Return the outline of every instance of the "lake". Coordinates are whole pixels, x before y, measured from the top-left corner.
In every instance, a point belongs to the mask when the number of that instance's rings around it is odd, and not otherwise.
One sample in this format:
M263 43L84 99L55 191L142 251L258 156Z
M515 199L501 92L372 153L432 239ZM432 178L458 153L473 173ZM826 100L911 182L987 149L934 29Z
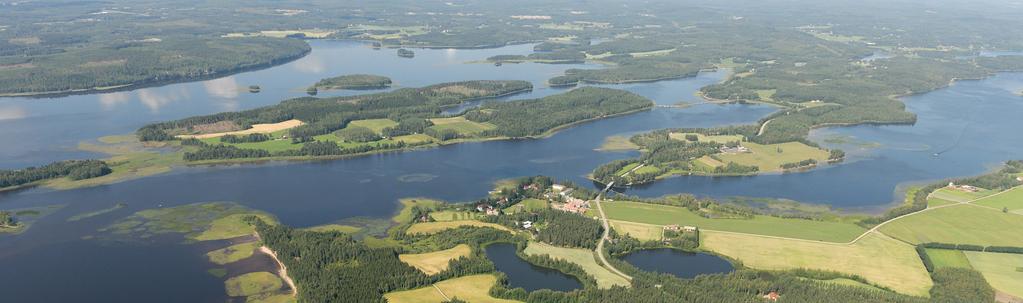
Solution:
M498 270L506 274L509 286L511 288L521 287L528 291L533 291L541 289L548 289L558 291L569 291L582 288L582 284L573 277L562 273L556 270L533 265L523 260L516 255L516 248L515 244L503 243L489 244L485 249L487 257L493 262Z
M650 249L632 252L622 257L623 260L636 267L645 271L657 272L671 274L680 278L686 279L693 278L699 275L725 273L732 271L733 267L727 260L711 254L687 252L668 248Z
M386 153L343 160L182 168L166 174L102 186L63 191L38 188L0 194L0 210L66 203L67 207L35 223L25 234L0 237L0 268L31 269L40 274L0 279L0 290L18 302L37 301L37 294L61 296L46 287L53 281L89 280L89 287L49 301L101 300L114 296L121 285L136 285L146 274L178 275L180 282L171 287L153 284L146 291L175 294L177 301L223 301L222 283L205 272L212 266L203 260L201 247L160 242L127 245L89 240L101 227L138 210L209 201L232 201L274 214L285 224L304 227L355 217L389 218L397 210L399 197L428 197L457 202L479 199L500 179L541 174L586 185L585 175L598 165L617 159L638 156L637 152L596 152L604 138L672 127L708 127L752 123L776 110L769 105L698 105L685 108L663 108L577 125L545 139L478 142L407 152ZM126 134L147 123L221 111L253 108L305 95L304 87L324 77L350 73L371 73L392 77L399 87L416 87L447 81L482 79L518 79L532 81L535 90L501 100L539 97L568 90L544 87L545 80L570 68L600 68L596 65L493 64L464 64L498 54L529 54L531 44L481 50L417 50L415 59L398 58L391 49L374 50L362 43L347 41L312 41L313 52L307 57L280 66L207 81L169 85L121 92L44 99L0 98L0 140L19 143L0 146L0 167L13 168L72 158L99 156L74 150L78 142L112 134ZM905 98L908 110L920 115L916 125L827 128L814 131L810 138L828 147L840 147L848 152L847 162L803 173L773 174L751 177L678 177L628 189L626 193L649 197L684 192L716 197L741 196L772 197L827 204L842 208L879 211L898 198L897 189L916 182L983 173L1006 159L1023 158L1023 141L1017 140L1018 113L1023 112L1023 98L1014 94L1023 88L1023 74L1003 74L984 80L959 82L949 88ZM685 79L607 86L630 90L662 104L699 103L693 92L727 77L727 71L716 71ZM128 208L77 222L65 222L72 215L110 207L116 202L127 202ZM183 256L162 258L159 271L138 271L155 265L146 252L153 250ZM104 264L102 269L66 271L68 264ZM238 90L252 84L263 87L258 95ZM321 94L361 94L367 91L343 91Z

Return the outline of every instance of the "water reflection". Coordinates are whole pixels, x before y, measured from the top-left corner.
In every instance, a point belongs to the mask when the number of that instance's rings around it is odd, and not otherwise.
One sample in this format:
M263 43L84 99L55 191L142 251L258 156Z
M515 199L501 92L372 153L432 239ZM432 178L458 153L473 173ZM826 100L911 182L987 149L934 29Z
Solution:
M0 107L0 120L12 120L21 119L27 116L27 111L21 107L15 106L7 106L5 107Z

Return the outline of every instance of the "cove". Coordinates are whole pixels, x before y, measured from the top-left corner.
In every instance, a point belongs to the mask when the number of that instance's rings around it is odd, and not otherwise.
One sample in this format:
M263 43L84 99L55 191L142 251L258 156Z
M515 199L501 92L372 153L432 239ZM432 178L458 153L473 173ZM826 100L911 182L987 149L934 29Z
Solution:
M486 246L485 250L487 257L494 263L498 270L506 274L510 288L522 287L527 291L533 291L541 289L548 289L558 291L569 291L582 288L581 283L572 277L553 269L546 268L533 265L523 260L516 255L516 245L508 243L497 243Z
M666 248L660 249L652 249L635 251L625 255L622 259L632 265L645 271L665 273L671 274L677 277L685 279L693 278L699 275L726 273L733 270L733 266L726 260L712 254L686 252L674 249Z

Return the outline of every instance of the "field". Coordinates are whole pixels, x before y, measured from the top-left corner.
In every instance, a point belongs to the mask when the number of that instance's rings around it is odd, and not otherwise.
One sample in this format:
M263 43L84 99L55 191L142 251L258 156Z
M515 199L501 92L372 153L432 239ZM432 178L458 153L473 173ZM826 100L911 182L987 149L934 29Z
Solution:
M365 127L373 131L379 135L382 134L382 130L385 128L397 126L399 124L393 120L387 119L369 119L365 120L358 120L350 122L348 126Z
M356 233L362 229L361 227L345 225L335 224L327 224L306 228L305 230L317 232L330 232L334 231L343 233L352 234Z
M933 249L926 249L927 254L934 264L935 268L946 267L971 268L970 262L962 251L957 250Z
M988 253L980 252L965 252L966 256L969 260L973 268L981 272L990 285L996 289L1017 297L1023 298L1023 254Z
M988 190L981 190L977 192L969 192L958 190L951 189L947 188L942 188L935 191L931 194L931 198L936 198L956 202L966 202L978 199L995 193L994 191Z
M684 208L653 204L630 202L611 202L602 204L608 218L617 221L626 221L656 225L662 225L675 224L696 226L703 229L750 233L773 236L842 243L849 241L863 233L865 229L854 224L828 221L816 221L797 219L785 219L767 216L757 216L752 219L710 219L699 216Z
M739 164L759 167L761 172L780 170L780 166L784 164L802 161L808 159L814 159L821 163L825 163L830 155L829 152L819 148L812 147L800 142L792 142L777 144L764 145L748 142L741 144L752 152L747 153L725 154L718 154L718 157L724 162L734 162Z
M480 214L475 212L465 211L440 211L436 212L431 212L430 216L433 220L440 221L446 221L469 220L473 220L480 216Z
M564 260L579 265L588 274L593 276L597 281L598 287L603 288L610 288L613 286L628 286L632 284L623 277L619 276L608 270L598 264L592 251L584 249L574 248L566 248L554 246L538 242L530 242L523 252L528 255L549 255L551 258Z
M631 142L628 137L622 136L608 136L604 141L601 146L596 150L601 151L628 151L635 150L639 149L639 146Z
M276 221L267 215L261 214L235 214L216 219L201 233L193 238L200 241L219 240L227 239L254 234L254 228L242 220L249 216L256 216L267 222L274 222Z
M225 287L228 295L235 297L247 297L278 290L283 287L283 281L277 276L268 272L253 272L230 278L225 283Z
M1006 208L1011 211L1023 210L1023 187L1016 187L1004 193L974 202L976 204L992 207L998 209Z
M517 301L493 298L488 295L489 291L497 282L496 276L484 274L461 277L442 281L430 286L412 290L387 293L383 296L389 303L440 303L448 301L455 298L468 302L477 303L513 303Z
M661 240L663 233L663 227L664 226L623 221L610 220L610 224L615 231L620 234L627 234L632 237L641 240Z
M698 139L697 142L713 142L723 144L730 142L739 141L744 141L744 137L741 135L707 135L696 133L670 133L669 136L672 139L683 141L689 141L686 139L686 135L696 135Z
M789 239L783 239L739 234L703 231L701 247L741 261L746 266L758 269L781 270L802 268L834 271L842 273L859 275L871 283L890 288L901 293L922 296L926 296L932 284L930 277L912 246L880 234L873 233L854 244L848 245Z
M233 245L225 248L212 251L206 254L210 262L221 265L231 263L245 259L253 255L255 251L259 246L257 242L250 242Z
M508 211L512 213L516 213L520 211L534 212L549 208L548 202L544 200L530 198L524 200L521 202L506 209L505 211Z
M463 220L459 221L435 222L418 223L414 224L407 229L406 234L430 234L449 229L465 226L471 226L488 227L506 231L512 231L505 227L492 223L487 223L471 220Z
M1023 216L973 205L957 205L934 210L893 221L881 227L880 231L895 238L912 243L941 242L945 243L1006 246L1023 246L1023 221Z
M213 133L196 135L179 135L178 138L193 138L200 139L215 138L227 135L244 135L256 133L271 133L296 127L304 124L304 122L293 119L271 124L253 124L251 128L237 131Z
M441 205L445 204L445 202L426 198L406 198L399 201L403 206L396 215L391 220L396 223L404 223L412 221L412 207L415 206L428 209L433 209Z
M472 252L470 247L464 244L460 244L450 249L420 254L403 254L399 255L399 259L403 262L411 265L429 275L433 275L442 272L448 268L450 261L463 257L468 257Z
M450 118L438 118L430 119L435 125L430 127L438 131L452 130L462 135L468 135L466 136L476 135L484 131L494 129L497 127L489 123L480 123L467 120L463 117L454 117Z

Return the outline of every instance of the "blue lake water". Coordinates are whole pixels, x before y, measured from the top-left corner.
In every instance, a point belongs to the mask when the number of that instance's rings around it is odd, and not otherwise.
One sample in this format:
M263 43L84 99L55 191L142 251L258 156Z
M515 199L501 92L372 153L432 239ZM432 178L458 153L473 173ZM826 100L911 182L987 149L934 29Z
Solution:
M533 291L541 289L548 289L558 291L569 291L582 288L582 284L574 278L553 269L545 268L533 265L520 258L516 255L516 248L515 244L501 243L486 246L486 252L487 258L493 262L499 271L505 273L510 288L515 288L519 287L523 288L527 291Z
M189 256L161 258L162 270L180 278L174 290L161 290L161 285L148 285L153 294L195 288L194 296L176 291L176 301L224 301L221 282L204 272L213 265L201 260L202 251L194 246L162 243L124 245L82 240L112 221L143 209L208 201L233 201L277 215L285 225L310 226L353 217L388 217L396 211L399 197L428 197L454 201L469 201L481 197L500 179L541 174L586 184L585 175L598 165L616 159L637 156L636 152L595 152L605 138L671 127L707 127L752 123L776 110L766 105L701 105L684 108L663 108L577 125L545 139L468 143L409 152L389 153L342 160L183 168L167 174L96 187L64 191L37 189L0 193L0 210L65 203L65 209L41 220L21 235L0 237L0 268L24 268L29 263L38 274L0 277L0 292L19 302L37 301L35 294L48 291L52 281L90 280L89 286L58 301L112 299L120 285L136 285L152 259L137 257L152 249ZM392 50L374 50L358 42L314 41L311 55L281 66L207 81L169 85L122 92L45 99L0 98L0 142L19 142L0 147L0 168L24 167L62 159L100 156L74 150L78 142L106 135L130 133L146 123L221 111L253 108L304 95L304 87L324 77L353 73L371 73L393 77L397 86L414 87L449 81L484 79L517 79L533 81L535 90L506 99L539 97L567 90L544 87L545 80L570 68L600 68L596 65L490 64L465 64L497 54L527 54L532 50L530 44L485 50L417 50L415 59L397 58ZM818 129L810 137L828 147L840 147L849 153L848 162L807 172L746 177L677 177L626 190L629 195L652 196L684 192L717 197L742 196L785 198L852 209L881 210L897 198L898 188L915 182L982 173L1005 160L1023 158L1023 140L1018 140L1019 113L1023 113L1023 97L1013 94L1023 89L1023 74L1001 74L985 80L958 82L950 88L905 98L907 109L919 115L919 122L910 126L864 126ZM700 101L692 93L727 76L724 70L685 79L609 86L630 90L664 104ZM65 222L69 216L108 207L118 202L129 203L123 210L76 222ZM103 264L103 269L63 270L67 263ZM262 86L261 93L252 94L238 88L254 84ZM358 94L366 91L343 91L324 94Z
M699 275L726 273L733 270L733 266L726 260L710 254L686 252L668 248L660 249L639 250L625 255L622 259L632 265L642 270L647 271L671 274L684 279L693 278Z

